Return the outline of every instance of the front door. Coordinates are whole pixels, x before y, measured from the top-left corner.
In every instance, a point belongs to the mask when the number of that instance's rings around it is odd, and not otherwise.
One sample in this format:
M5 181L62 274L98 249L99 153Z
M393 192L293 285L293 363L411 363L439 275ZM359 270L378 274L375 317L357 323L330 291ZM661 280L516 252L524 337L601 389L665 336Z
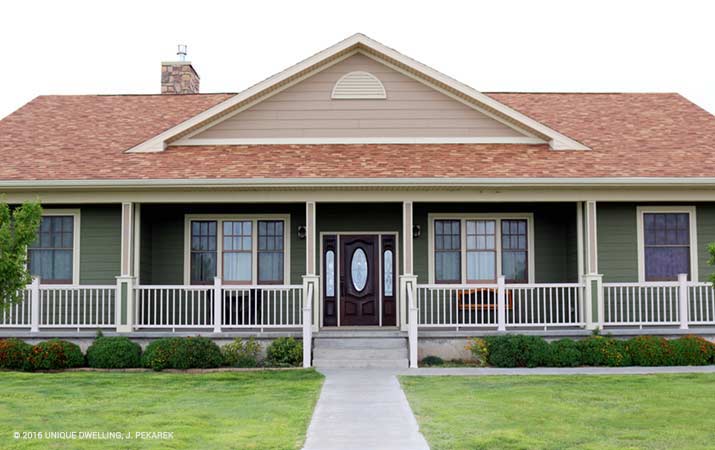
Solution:
M341 257L340 272L340 325L379 325L379 276L377 260L378 256L378 235L345 235L340 237L340 253Z

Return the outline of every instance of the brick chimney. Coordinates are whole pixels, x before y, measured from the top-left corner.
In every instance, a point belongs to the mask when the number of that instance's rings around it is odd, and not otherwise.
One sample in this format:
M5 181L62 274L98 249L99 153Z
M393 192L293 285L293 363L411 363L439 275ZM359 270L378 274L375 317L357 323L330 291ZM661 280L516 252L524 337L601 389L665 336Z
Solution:
M173 62L162 62L161 66L161 94L195 94L199 93L199 86L200 78L190 62L186 61L177 61Z

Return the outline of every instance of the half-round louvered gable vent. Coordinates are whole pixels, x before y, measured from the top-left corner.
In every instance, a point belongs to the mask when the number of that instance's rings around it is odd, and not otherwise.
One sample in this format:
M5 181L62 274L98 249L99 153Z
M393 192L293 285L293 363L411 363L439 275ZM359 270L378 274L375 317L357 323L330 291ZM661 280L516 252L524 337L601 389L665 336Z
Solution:
M362 71L355 71L345 75L338 80L333 89L332 96L333 99L386 99L386 91L379 79L370 73Z

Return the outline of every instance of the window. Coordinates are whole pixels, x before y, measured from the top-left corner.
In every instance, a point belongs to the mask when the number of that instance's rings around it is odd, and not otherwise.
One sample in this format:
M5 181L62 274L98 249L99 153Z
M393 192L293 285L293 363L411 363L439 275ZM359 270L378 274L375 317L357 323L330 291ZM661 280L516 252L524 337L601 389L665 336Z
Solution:
M250 284L252 279L252 221L225 221L223 224L223 281Z
M459 283L461 280L461 236L460 232L461 224L459 220L435 220L435 251L434 255L435 267L435 281L438 283Z
M331 249L326 252L325 262L326 268L326 296L331 297L335 297L335 252Z
M666 212L658 213L643 213L643 232L645 281L670 281L677 280L678 273L690 274L690 215L686 212Z
M384 272L383 276L384 290L384 295L387 297L391 297L394 295L393 284L393 251L389 249L384 251L383 260L383 268Z
M502 272L507 283L526 283L528 280L528 259L527 236L527 224L526 220L502 220Z
M186 222L187 230L187 246L190 250L186 255L185 281L189 284L213 284L215 276L220 275L224 284L282 284L285 280L285 249L287 245L286 226L287 220L266 220L241 216L187 216Z
M492 220L469 220L466 222L467 244L467 282L473 283L486 282L496 282L496 221Z
M193 221L191 224L191 284L212 284L216 275L217 233L217 221Z
M432 243L431 273L435 283L495 283L500 274L504 276L507 283L529 283L533 256L530 251L529 234L534 231L530 228L531 214L505 214L501 217L482 214L475 214L470 217L440 218L430 218L430 236Z
M75 217L71 215L56 215L52 216L42 216L37 239L28 249L28 264L30 273L34 276L39 276L42 283L53 284L71 284L75 281L74 277L75 229Z
M283 221L258 221L258 280L259 284L283 284L283 271L284 257L283 253L284 233Z

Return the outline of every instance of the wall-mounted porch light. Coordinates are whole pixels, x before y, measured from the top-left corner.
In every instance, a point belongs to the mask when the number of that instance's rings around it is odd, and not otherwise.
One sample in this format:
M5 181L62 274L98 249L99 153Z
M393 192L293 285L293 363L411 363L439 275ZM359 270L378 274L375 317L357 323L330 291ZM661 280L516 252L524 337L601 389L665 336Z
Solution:
M298 238L302 240L306 238L306 227L302 225L301 225L299 226L298 227Z
M419 238L421 235L421 229L420 225L414 225L412 230L413 234L413 238Z

